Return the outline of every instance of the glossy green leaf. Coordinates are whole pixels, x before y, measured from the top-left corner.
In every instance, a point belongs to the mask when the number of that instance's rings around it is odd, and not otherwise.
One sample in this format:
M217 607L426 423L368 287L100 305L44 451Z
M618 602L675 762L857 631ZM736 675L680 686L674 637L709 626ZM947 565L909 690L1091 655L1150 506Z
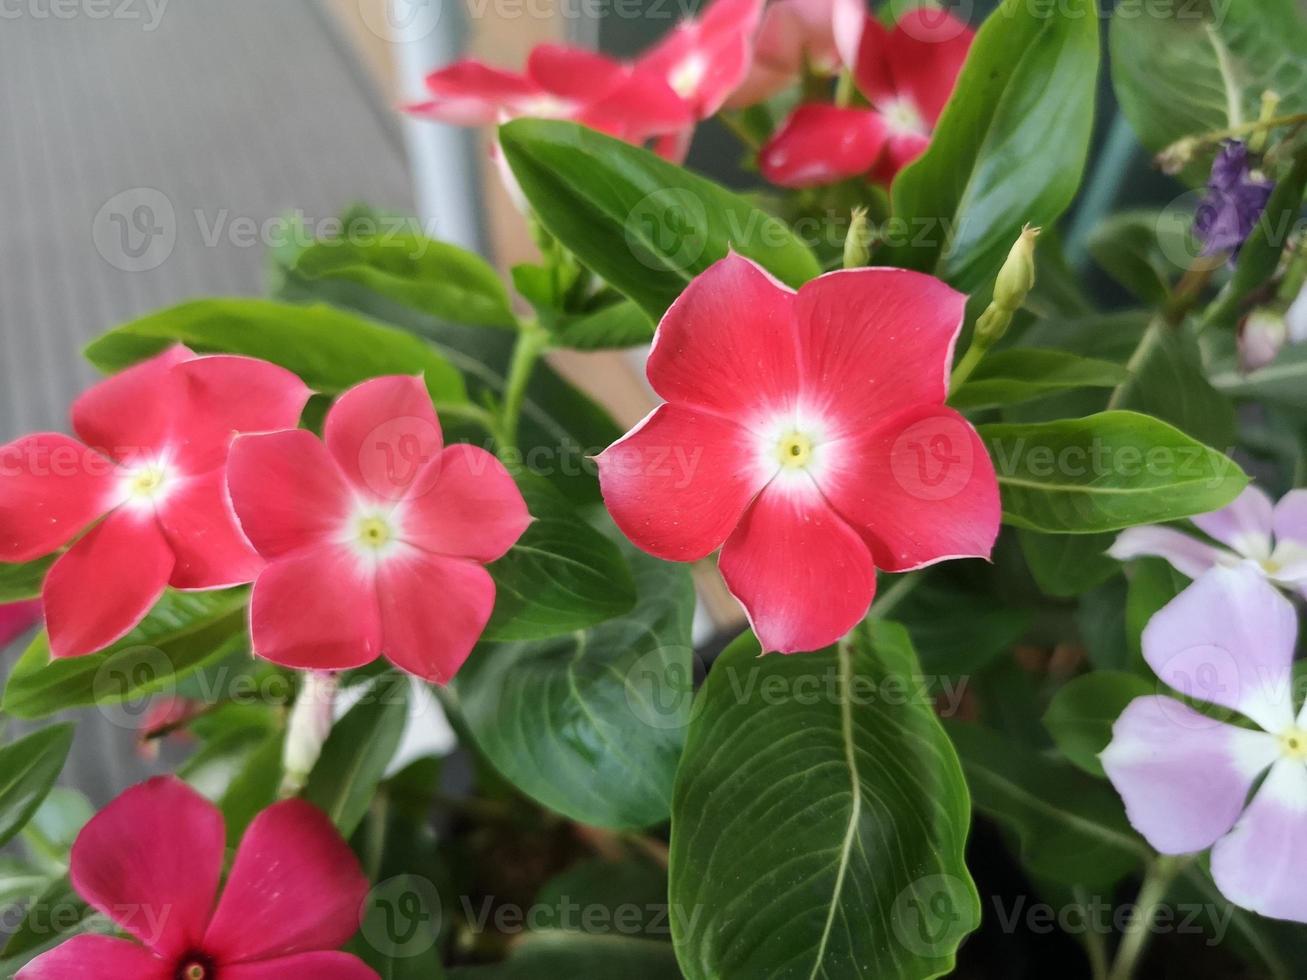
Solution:
M0 748L0 845L5 844L26 825L47 795L61 771L72 743L74 729L71 724L61 724L42 729Z
M278 728L267 735L255 746L231 780L219 801L226 825L228 846L237 846L246 829L258 813L276 801L283 776L282 764L286 732Z
M615 828L645 827L665 820L670 809L673 779L685 736L693 690L691 628L695 598L688 568L661 561L626 547L638 598L633 611L589 629L539 642L481 643L451 685L478 746L505 778L548 807L584 823Z
M1236 462L1159 420L1133 412L1111 411L1083 418L1032 424L992 424L979 427L994 463L1002 495L1004 521L1015 526L1050 533L1099 533L1141 524L1163 522L1219 509L1232 501L1249 481Z
M30 562L20 563L0 563L0 604L16 602L37 598L40 594L45 577L54 560L52 556Z
M1119 563L1105 554L1115 537L1113 533L1099 534L1048 534L1019 528L1018 538L1032 576L1045 594L1061 598L1073 597L1088 591L1119 571Z
M1132 669L1151 677L1152 673L1143 660L1142 651L1142 633L1151 618L1190 584L1189 578L1176 570L1165 559L1149 557L1135 560L1131 565L1126 607L1126 632Z
M1111 740L1113 725L1127 705L1137 697L1155 694L1157 687L1136 674L1113 671L1096 671L1072 680L1062 687L1053 698L1044 717L1044 722L1062 755L1070 762L1089 774L1101 777L1105 775L1098 757Z
M92 926L100 925L99 931L106 931L102 921L74 890L67 876L63 876L46 888L28 908L22 920L10 933L0 955L0 972L11 978L18 968L38 954L63 942L75 935L92 930Z
M892 187L893 214L917 226L928 221L931 234L891 251L886 263L933 272L964 292L976 291L995 275L1024 224L1051 226L1071 202L1079 186L1092 134L1099 54L1098 13L1095 0L1069 0L1056 4L1032 4L1025 0L1005 0L979 30L950 101L936 127L928 151L896 178Z
M1119 364L1051 349L1013 348L991 353L980 363L963 386L949 396L949 403L962 411L1013 404L1038 398L1063 390L1081 388L1113 388L1130 378L1128 372Z
M645 150L570 122L521 118L500 127L500 144L517 179L541 224L587 266L657 319L693 278L732 249L762 265L784 282L796 287L822 272L813 254L784 223L709 180L689 172Z
M496 606L482 639L489 641L538 640L586 628L629 611L637 600L632 574L616 544L582 519L568 501L544 479L519 469L515 476L534 520L510 552L488 567L496 583Z
M145 619L124 638L100 653L65 659L52 659L45 632L37 636L9 673L0 709L21 718L39 718L66 708L99 705L103 710L115 705L111 715L117 723L132 728L150 696L171 691L179 679L207 662L225 656L247 644L246 589L211 592L167 592Z
M980 905L962 856L971 816L968 795L956 757L919 685L920 668L903 626L870 620L837 647L803 655L758 657L759 645L749 633L734 642L715 663L697 703L676 785L671 840L670 891L672 907L700 913L673 919L673 930L679 961L688 980L776 975L779 964L798 977L915 978L940 976L952 968L958 943L979 923Z
M448 972L450 980L560 980L564 978L628 978L632 980L682 980L670 944L641 937L610 934L599 935L557 930L545 930L526 934L503 963L489 966L459 968Z
M1174 281L1188 269L1199 255L1202 247L1192 237L1192 213L1182 209L1170 209L1165 211L1134 210L1117 213L1103 220L1089 236L1088 248L1096 263L1114 279L1146 304L1155 307L1162 307L1169 299Z
M408 715L408 676L389 671L373 683L360 701L335 724L309 777L303 796L327 814L345 838L351 836L364 816L392 758L400 743Z
M931 575L922 585L915 587L888 615L907 629L925 672L942 678L952 678L960 683L999 655L1010 650L1031 625L1032 616L1029 611L998 600L994 595L961 587ZM961 687L951 686L938 692L948 707L961 697Z
M1048 759L1017 741L970 723L950 722L945 724L961 759L976 809L1013 831L1020 841L1022 863L1036 875L1067 884L1107 889L1151 857L1152 851L1129 828L1121 802L1107 783L1093 779L1069 765Z
M311 387L324 394L337 394L366 379L384 375L421 373L435 401L461 402L466 396L462 376L439 351L411 335L324 305L296 306L259 299L204 299L178 305L112 329L88 345L84 353L90 362L102 371L114 373L175 343L182 343L199 352L225 352L256 357L282 365L301 377Z
M649 343L653 337L655 324L640 306L629 300L622 300L595 311L583 314L561 316L548 326L556 346L585 351L626 348Z
M600 934L618 929L625 935L637 935L671 942L670 914L667 907L668 883L666 871L649 862L635 859L619 861L591 859L577 864L546 882L533 900L537 910L533 928L568 929Z
M454 323L515 329L517 325L507 292L496 271L480 257L461 248L409 231L390 230L375 236L348 234L340 238L317 241L298 253L289 268L307 280L334 278L355 282L390 298Z

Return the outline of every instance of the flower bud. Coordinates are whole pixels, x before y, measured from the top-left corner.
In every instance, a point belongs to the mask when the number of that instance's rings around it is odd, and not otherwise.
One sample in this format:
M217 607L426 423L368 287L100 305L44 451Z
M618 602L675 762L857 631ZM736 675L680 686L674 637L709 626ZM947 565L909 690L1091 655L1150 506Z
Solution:
M866 266L870 259L870 250L873 234L866 208L858 207L852 210L851 221L844 245L843 258L843 268L852 269Z
M993 303L998 308L1010 314L1019 310L1035 282L1035 266L1034 257L1036 240L1041 229L1026 225L1011 250L995 281Z
M1185 137L1166 147L1156 157L1156 162L1158 166L1165 174L1173 176L1178 174L1190 164L1201 145L1201 141L1194 137Z
M1244 372L1255 371L1271 363L1287 343L1289 331L1284 314L1277 309L1266 307L1253 310L1244 320L1238 333L1238 349L1240 366Z
M304 674L301 689L292 708L287 728L283 757L284 776L281 791L283 797L295 795L302 789L319 757L333 723L335 700L339 684L337 675L329 672L309 671Z

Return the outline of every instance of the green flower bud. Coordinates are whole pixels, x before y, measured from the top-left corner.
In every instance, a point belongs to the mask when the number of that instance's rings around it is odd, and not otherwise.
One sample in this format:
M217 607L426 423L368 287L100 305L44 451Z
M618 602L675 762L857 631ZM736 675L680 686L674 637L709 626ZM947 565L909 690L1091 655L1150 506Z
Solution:
M870 259L870 251L873 233L866 208L859 207L852 209L851 222L846 237L843 254L843 268L852 269L866 266Z
M1001 310L1011 314L1020 308L1035 282L1035 264L1034 259L1035 243L1041 229L1025 225L1021 235L1012 247L1007 258L996 279L992 303Z

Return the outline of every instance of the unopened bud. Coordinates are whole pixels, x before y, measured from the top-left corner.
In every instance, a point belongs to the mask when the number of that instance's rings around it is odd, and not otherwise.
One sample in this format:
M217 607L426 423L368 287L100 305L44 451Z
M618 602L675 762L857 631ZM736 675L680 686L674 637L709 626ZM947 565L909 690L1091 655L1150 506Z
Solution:
M1255 371L1270 364L1277 356L1289 340L1289 329L1283 312L1275 308L1265 307L1253 310L1241 324L1238 336L1238 350L1240 366L1244 372Z
M873 233L866 208L858 207L852 210L851 221L844 245L843 258L843 268L852 269L866 266L870 259L870 252Z
M284 777L280 792L283 797L295 796L304 786L321 754L322 748L332 728L336 695L339 683L337 675L329 672L309 671L304 674L301 689L292 708L287 728L283 757Z
M1173 176L1185 169L1193 159L1201 144L1200 140L1195 137L1185 137L1166 147L1156 157L1156 162L1158 166L1164 173Z
M993 297L993 304L1009 314L1014 313L1021 307L1035 283L1035 244L1041 229L1026 225L1011 250L995 281Z

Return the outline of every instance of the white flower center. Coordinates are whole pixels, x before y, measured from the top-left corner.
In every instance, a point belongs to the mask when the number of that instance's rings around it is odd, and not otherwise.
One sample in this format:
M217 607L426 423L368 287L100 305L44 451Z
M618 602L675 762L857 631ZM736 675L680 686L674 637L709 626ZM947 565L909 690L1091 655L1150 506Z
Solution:
M707 63L702 54L695 52L680 61L668 74L667 81L670 87L680 96L685 99L691 98L697 91L707 71Z
M881 101L877 107L892 133L903 135L907 134L925 136L929 135L929 129L922 115L913 101L908 96L899 96Z
M162 462L154 462L140 465L128 470L122 478L121 487L123 501L127 506L152 507L163 501L175 484L175 474L167 464Z

